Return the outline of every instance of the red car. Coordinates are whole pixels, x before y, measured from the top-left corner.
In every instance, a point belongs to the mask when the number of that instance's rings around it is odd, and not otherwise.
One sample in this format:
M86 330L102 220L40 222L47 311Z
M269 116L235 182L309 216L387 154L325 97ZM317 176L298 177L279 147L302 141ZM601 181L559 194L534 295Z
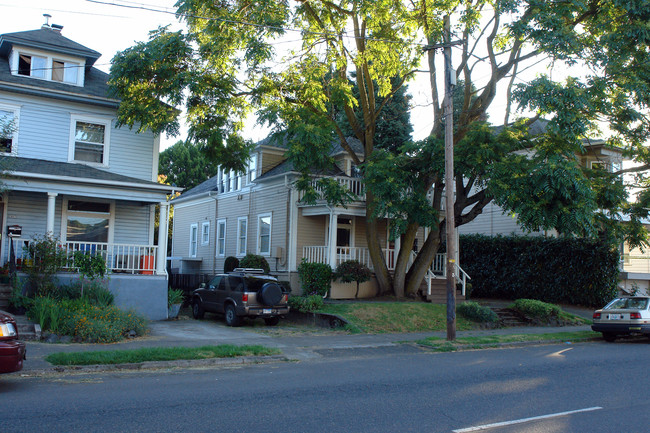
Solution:
M18 340L19 339L16 323L13 317L1 311L0 312L0 373L9 373L18 371L23 368L23 362L26 357L26 350L25 343Z

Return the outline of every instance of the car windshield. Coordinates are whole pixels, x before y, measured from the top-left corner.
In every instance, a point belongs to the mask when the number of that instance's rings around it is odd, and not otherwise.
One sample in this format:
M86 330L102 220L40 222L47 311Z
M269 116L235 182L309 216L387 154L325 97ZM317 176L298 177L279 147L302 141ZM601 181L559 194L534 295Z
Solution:
M618 298L608 304L604 309L640 309L638 310L646 309L648 305L648 298Z

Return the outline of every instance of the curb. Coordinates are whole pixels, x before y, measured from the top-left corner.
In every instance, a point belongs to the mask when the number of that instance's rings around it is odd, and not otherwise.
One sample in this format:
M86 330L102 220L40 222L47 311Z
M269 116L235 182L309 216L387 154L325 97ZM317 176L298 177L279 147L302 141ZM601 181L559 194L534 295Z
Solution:
M95 373L104 372L127 371L155 370L159 369L192 368L212 366L229 366L250 365L281 362L289 362L293 360L283 355L271 355L269 356L248 356L229 358L215 358L192 360L158 361L149 361L138 363L108 364L84 365L60 366L53 366L45 369L16 372L16 375L24 377L32 377L55 373Z

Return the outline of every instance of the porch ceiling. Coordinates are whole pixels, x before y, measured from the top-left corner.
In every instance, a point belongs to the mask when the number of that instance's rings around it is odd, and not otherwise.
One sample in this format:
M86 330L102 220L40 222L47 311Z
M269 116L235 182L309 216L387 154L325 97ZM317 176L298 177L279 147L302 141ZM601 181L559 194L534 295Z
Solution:
M362 206L350 204L347 208L339 207L332 207L325 204L319 204L315 205L298 205L302 210L302 216L313 216L330 215L333 210L336 215L345 215L358 216L362 217L366 215L366 211L365 206Z

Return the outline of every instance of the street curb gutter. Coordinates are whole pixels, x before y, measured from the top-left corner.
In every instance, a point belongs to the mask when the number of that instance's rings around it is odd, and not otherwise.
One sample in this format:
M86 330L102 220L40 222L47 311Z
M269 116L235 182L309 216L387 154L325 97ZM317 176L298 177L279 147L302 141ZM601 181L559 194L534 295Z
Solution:
M127 371L150 370L164 369L208 367L220 366L225 367L231 366L250 365L279 362L288 362L293 360L283 355L272 355L268 356L248 356L229 358L214 358L194 360L152 361L137 363L109 364L86 365L56 366L49 368L37 370L31 370L28 372L16 373L23 377L38 376L55 373L95 373L104 372Z

